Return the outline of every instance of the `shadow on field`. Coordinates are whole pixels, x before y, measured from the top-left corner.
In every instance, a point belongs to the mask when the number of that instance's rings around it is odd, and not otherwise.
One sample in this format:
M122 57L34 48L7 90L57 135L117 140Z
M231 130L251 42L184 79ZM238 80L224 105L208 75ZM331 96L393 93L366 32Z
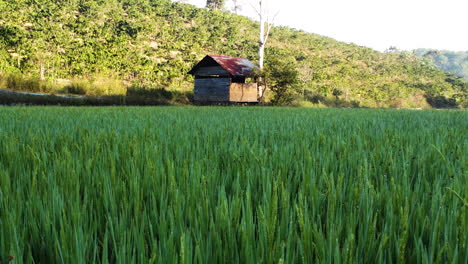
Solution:
M58 105L81 106L134 106L185 105L190 104L193 97L192 93L190 92L169 91L164 89L154 89L134 88L130 87L127 91L126 95L112 95L90 96L56 95L24 93L4 90L0 91L0 105Z
M340 99L337 95L336 97L332 99L311 91L305 90L304 93L304 99L314 104L322 104L327 107L354 108L361 108L360 102L356 101L353 100L349 101L342 99Z
M440 108L438 109L449 108L458 108L460 107L456 99L454 98L448 98L444 96L440 95L425 95L426 100L429 105L434 108Z

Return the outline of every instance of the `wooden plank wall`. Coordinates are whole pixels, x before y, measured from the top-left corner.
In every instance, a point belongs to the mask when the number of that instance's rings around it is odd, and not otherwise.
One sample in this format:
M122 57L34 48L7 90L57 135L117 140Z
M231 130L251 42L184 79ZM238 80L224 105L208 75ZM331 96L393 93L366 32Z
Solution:
M222 75L226 76L230 74L226 71L226 70L219 66L211 66L209 67L202 67L196 70L194 73L195 76L203 76L218 75Z
M245 84L241 83L232 83L231 85L230 92L229 101L234 102L256 102L258 101L257 96L257 84L253 84L249 83Z
M206 79L195 79L194 98L195 102L225 102L229 101L229 94L230 78L208 78Z

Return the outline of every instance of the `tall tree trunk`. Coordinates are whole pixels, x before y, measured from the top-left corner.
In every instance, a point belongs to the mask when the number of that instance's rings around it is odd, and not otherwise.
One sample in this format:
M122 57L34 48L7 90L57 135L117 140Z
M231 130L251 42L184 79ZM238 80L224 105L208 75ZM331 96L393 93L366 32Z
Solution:
M260 71L263 71L264 67L265 52L265 48L268 38L270 30L273 26L272 21L268 20L266 15L268 11L265 11L264 0L259 0L259 10L257 10L259 17L260 22L259 49L259 67ZM258 95L259 101L262 101L267 87L266 82L261 76L259 80L260 85L258 87Z
M40 68L40 78L41 80L45 80L45 68L43 63L41 63Z
M259 2L259 9L260 27L259 49L259 66L260 70L263 70L264 64L264 59L265 41L265 18L264 14L263 5L262 7L263 1L261 0Z

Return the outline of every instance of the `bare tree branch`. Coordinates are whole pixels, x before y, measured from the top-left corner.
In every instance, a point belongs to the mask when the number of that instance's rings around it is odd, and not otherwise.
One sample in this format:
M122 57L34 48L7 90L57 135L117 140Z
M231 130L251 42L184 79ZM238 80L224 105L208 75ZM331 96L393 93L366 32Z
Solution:
M261 14L259 10L250 2L249 3L249 4L256 13L260 16L261 16Z
M278 15L280 11L278 11L274 16L271 22L270 23L267 19L268 28L265 36L264 42L266 43L268 39L270 32L270 31L273 26L274 21Z

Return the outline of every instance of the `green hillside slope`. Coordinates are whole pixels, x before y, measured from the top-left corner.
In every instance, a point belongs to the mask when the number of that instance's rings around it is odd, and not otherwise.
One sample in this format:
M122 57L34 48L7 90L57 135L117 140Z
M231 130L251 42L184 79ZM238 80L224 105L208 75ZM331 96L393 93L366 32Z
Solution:
M466 80L468 80L468 51L464 52L458 52L442 50L418 49L413 52L419 57L425 58L430 60L441 70L455 74L456 76L464 78Z
M246 57L256 62L258 23L243 17L224 12L211 11L165 0L70 0L64 1L38 0L0 1L0 58L1 86L16 89L27 89L48 92L63 92L94 95L125 94L127 89L132 92L163 88L167 90L190 91L193 78L185 73L206 54L219 54ZM272 28L266 52L267 60L277 58L294 61L300 73L302 86L295 94L297 101L326 105L355 105L373 107L429 107L428 102L434 106L461 106L466 98L467 83L458 81L409 53L382 53L352 44L341 43L329 38L283 27ZM27 85L40 77L45 80L36 85ZM26 85L17 80L28 78Z

